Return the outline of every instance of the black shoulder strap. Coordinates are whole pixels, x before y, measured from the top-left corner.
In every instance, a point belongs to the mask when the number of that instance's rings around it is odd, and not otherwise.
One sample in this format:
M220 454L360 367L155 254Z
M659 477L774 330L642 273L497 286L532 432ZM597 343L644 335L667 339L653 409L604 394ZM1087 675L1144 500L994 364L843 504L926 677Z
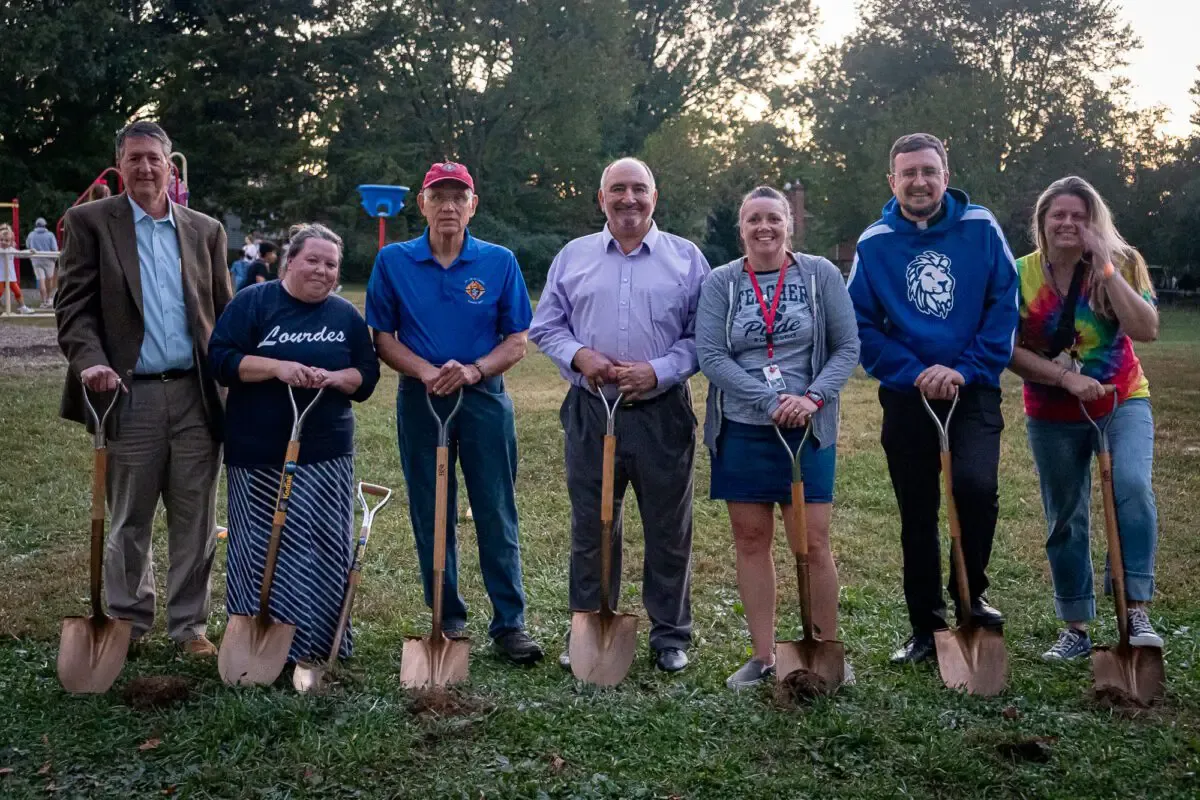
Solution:
M1069 289L1065 299L1055 332L1051 340L1048 358L1053 359L1060 353L1074 344L1076 334L1075 329L1075 314L1083 278L1087 270L1085 265L1082 261L1076 264Z

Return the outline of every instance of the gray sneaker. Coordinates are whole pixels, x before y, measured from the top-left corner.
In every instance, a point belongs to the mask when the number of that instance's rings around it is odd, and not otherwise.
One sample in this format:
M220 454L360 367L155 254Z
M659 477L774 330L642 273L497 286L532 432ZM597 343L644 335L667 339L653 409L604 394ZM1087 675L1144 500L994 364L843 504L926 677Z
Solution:
M727 687L735 690L759 684L775 673L775 665L767 665L756 659L752 658L726 679Z
M1088 632L1069 627L1061 632L1056 643L1048 650L1042 654L1042 659L1047 662L1059 662L1087 656L1093 648Z
M1150 622L1147 611L1144 607L1130 608L1128 620L1129 624L1130 645L1144 647L1163 648L1164 644L1163 640L1154 630Z

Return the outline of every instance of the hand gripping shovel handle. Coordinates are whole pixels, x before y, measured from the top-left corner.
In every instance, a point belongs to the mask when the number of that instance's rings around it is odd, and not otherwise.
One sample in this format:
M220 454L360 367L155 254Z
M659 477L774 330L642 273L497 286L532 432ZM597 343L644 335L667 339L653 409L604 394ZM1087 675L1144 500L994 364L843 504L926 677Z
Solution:
M1088 414L1085 404L1080 402L1081 412L1096 431L1098 444L1097 460L1100 472L1102 496L1105 519L1105 530L1121 648L1129 648L1128 612L1123 561L1117 516L1115 510L1112 469L1112 462L1107 430L1119 405L1119 395L1109 386L1105 388L1113 394L1112 410L1101 425Z
M448 473L449 461L448 452L449 426L461 407L464 391L460 388L457 393L457 399L449 415L443 420L434 407L430 394L426 393L426 403L438 426L438 434L436 458L435 512L434 529L433 590L432 627L431 641L439 641L442 637L442 617L446 553L448 490Z
M804 446L811 432L811 426L806 426L803 438L794 452L778 426L774 426L777 436L788 453L791 466L791 501L790 512L793 523L790 527L789 542L795 558L797 571L798 596L801 612L803 640L814 640L811 606L810 570L808 560L809 549L803 479L800 463Z
M107 419L116 405L121 393L121 383L118 378L118 385L109 404L101 416L89 399L86 383L83 388L85 405L93 421L94 464L91 489L92 494L90 519L91 525L90 591L93 618L103 617L101 594L103 558L105 533L107 457L106 432Z
M348 584L328 660L328 665L331 670L336 662L342 639L348 626L349 617L360 578L362 566L374 516L380 510L388 503L393 493L391 489L361 481L358 486L358 498L363 514L363 521L353 558L351 569L348 578ZM373 508L369 505L365 495L383 497Z
M954 397L944 422L939 418L930 405L925 394L921 391L921 400L927 412L937 429L939 440L940 462L951 541L951 559L958 591L960 607L968 620L971 606L968 579L961 539L961 527L953 492L952 463L948 433L951 420L960 397L956 388Z
M264 626L270 623L269 602L270 591L276 566L282 531L286 521L300 447L300 439L304 420L322 396L324 389L318 389L316 394L301 413L298 409L292 387L288 385L288 394L293 413L293 424L281 474L272 528L260 590L259 610L257 616L259 623Z
M615 415L623 395L618 395L611 405L601 390L600 397L606 408L606 433L603 440L601 512L601 614L611 614L614 610L611 594L612 562L612 533L614 518L615 446Z

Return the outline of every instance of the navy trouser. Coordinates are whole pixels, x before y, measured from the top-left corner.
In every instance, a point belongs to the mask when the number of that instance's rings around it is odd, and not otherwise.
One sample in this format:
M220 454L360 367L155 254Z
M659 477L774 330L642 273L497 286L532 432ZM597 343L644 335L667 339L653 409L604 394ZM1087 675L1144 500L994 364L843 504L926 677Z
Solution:
M468 606L458 590L456 520L456 462L460 459L476 528L482 576L494 610L488 633L492 637L524 628L525 596L522 583L515 487L518 460L513 409L501 377L496 376L464 389L462 407L450 425L446 563L443 602L443 629L462 629L466 623ZM421 570L426 604L432 606L432 574L436 473L437 424L427 408L424 385L417 379L403 378L397 398L397 429L401 462L407 486L410 515ZM434 406L444 419L453 408L455 395L433 399Z

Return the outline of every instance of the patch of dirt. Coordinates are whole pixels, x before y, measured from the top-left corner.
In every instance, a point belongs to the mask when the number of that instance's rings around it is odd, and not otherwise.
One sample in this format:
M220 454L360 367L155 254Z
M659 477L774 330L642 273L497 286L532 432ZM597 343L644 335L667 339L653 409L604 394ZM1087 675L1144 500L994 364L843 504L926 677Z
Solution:
M1150 704L1144 702L1136 696L1118 687L1112 686L1106 686L1093 690L1093 699L1102 708L1125 711L1137 711L1150 708Z
M123 689L122 696L124 703L139 711L146 711L169 707L185 701L190 697L191 685L189 680L180 676L138 676Z
M0 373L19 373L61 367L65 362L58 345L56 330L52 325L46 327L24 324L0 322Z
M816 697L831 694L837 688L817 674L803 669L799 669L789 674L777 683L775 689L775 699L777 704L784 708L794 708L806 706L812 702Z
M1050 736L1025 738L998 744L997 749L999 754L1013 761L1029 761L1037 763L1045 763L1050 761L1053 752L1052 745L1057 741L1057 737Z
M429 689L425 690L417 690L411 693L408 710L412 715L426 719L465 716L489 710L490 706L482 701L459 693L443 689Z

